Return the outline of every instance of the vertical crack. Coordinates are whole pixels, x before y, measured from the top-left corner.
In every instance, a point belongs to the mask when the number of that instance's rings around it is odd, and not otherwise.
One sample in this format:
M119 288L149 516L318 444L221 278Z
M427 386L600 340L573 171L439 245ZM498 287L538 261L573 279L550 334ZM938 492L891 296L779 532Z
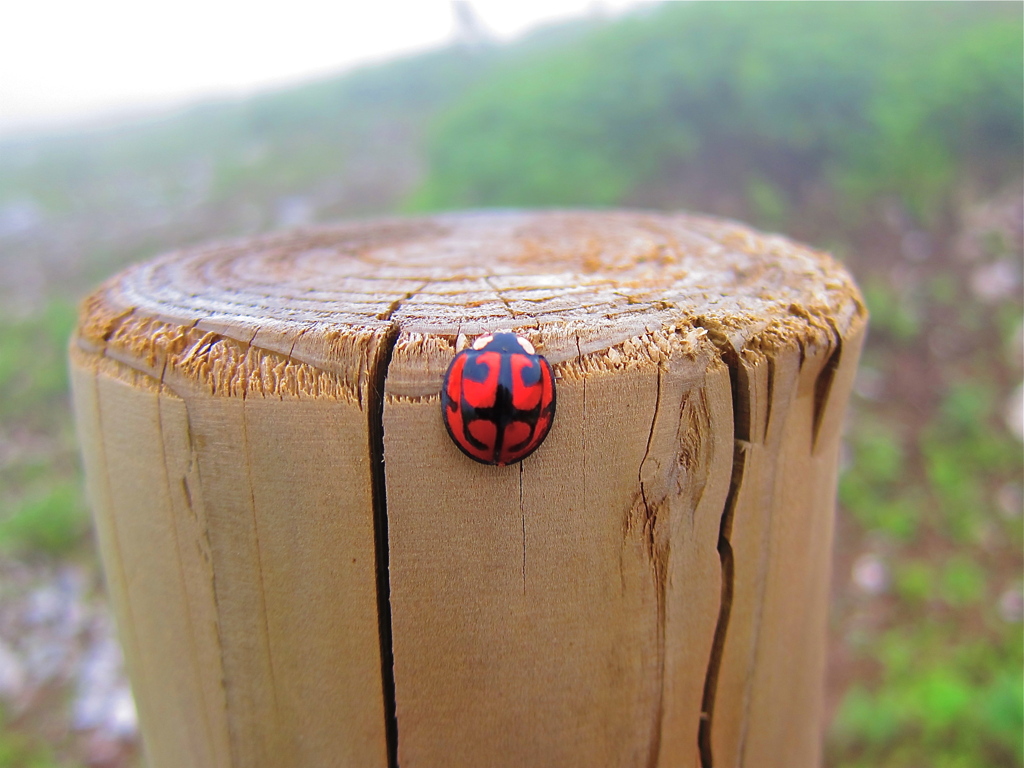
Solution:
M399 323L392 321L379 345L371 370L367 398L369 449L371 472L371 493L374 521L378 616L387 762L388 768L397 768L397 749L398 743L389 572L389 556L383 424L384 400L384 385L399 333Z
M742 484L746 454L744 442L735 441L733 470L721 524L717 549L721 560L722 575L720 609L715 631L703 692L701 720L698 733L698 743L702 768L713 768L712 745L712 731L715 697L731 610L734 588L734 564L733 553L729 539L739 490Z
M240 384L242 446L246 459L246 469L256 562L259 573L259 588L260 610L263 617L263 637L266 647L270 678L270 689L275 718L280 722L281 713L278 695L278 675L274 662L274 655L267 606L265 574L260 536L255 488L252 471L253 457L249 438L246 408L246 399L248 392L247 382L243 379ZM242 353L242 360L249 354L259 329L255 329L245 344ZM232 385L230 381L226 386L227 392L231 391ZM210 342L210 346L217 342L215 338Z
M824 366L817 376L815 383L814 410L813 415L812 450L817 444L818 437L831 390L842 355L842 336L834 322L829 320L832 337L833 348Z
M400 323L393 318L402 304L424 288L428 283L423 284L390 303L387 309L378 315L378 319L389 322L370 362L366 393L366 409L368 421L368 443L371 478L371 501L373 510L377 606L387 763L388 768L398 768L398 731L395 688L391 596L389 572L389 545L384 440L385 383L400 331Z
M511 318L514 319L517 317L517 313L513 309L509 301L502 295L500 290L492 283L493 276L486 276L484 279L494 292L498 299L503 303Z
M656 530L659 516L664 500L659 498L654 506L648 498L644 469L650 457L661 408L664 369L659 364L657 373L655 406L644 457L637 472L641 499L644 510L643 532L644 540L651 562L656 592L657 610L657 658L659 686L647 763L648 767L657 766L660 757L664 706L664 673L665 669L666 593L668 549L659 552Z
M216 754L215 740L208 715L210 708L198 665L195 660L199 658L199 643L193 618L193 602L186 584L184 572L185 567L178 522L175 518L173 505L170 509L171 516L170 527L173 533L178 582L186 606L185 615L190 655L192 660L192 671L194 683L199 692L199 701L203 714L202 720L206 743L211 755ZM160 438L159 445L166 497L173 500L171 474L172 470L167 453L163 412L164 392L163 382L167 366L165 360L161 375L161 387L157 402L157 425ZM182 477L180 481L190 517L195 518L191 494L186 477Z
M730 540L734 516L743 480L751 427L750 408L750 383L738 353L713 325L705 325L698 320L698 325L707 329L709 338L714 342L729 370L731 387L734 431L734 448L731 478L721 520L717 549L720 557L722 578L720 608L704 684L701 718L698 731L698 746L702 768L713 768L712 732L715 700L734 593L734 555Z

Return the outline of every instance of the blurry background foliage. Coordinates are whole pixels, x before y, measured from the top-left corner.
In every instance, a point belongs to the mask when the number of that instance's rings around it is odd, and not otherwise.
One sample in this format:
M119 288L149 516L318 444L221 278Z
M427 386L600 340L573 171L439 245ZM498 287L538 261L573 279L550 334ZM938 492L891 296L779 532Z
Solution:
M805 207L823 189L853 205L879 193L896 193L919 217L937 217L953 180L963 173L980 176L979 183L1009 178L1020 169L1005 167L1006 153L1021 152L1023 110L1020 73L1010 64L1020 53L1020 29L1012 7L983 11L958 3L921 9L903 4L820 4L797 9L778 4L722 4L699 6L680 4L597 31L570 44L508 55L437 119L429 134L427 156L432 173L415 201L423 206L613 204L628 200L657 205L668 190L699 207L712 197L737 195L760 215L781 221L793 206Z
M827 247L843 259L861 283L874 320L852 406L841 479L830 653L828 765L967 767L1024 765L1022 546L1022 165L1024 161L1024 46L1021 3L924 3L674 4L646 6L619 19L590 18L543 29L510 44L480 38L311 84L105 127L95 126L0 140L0 562L22 587L0 589L0 766L133 765L132 736L77 717L80 658L90 650L91 630L74 630L65 663L40 674L17 638L23 608L69 570L88 577L81 601L97 605L98 578L77 469L66 390L65 344L74 322L74 303L90 286L130 261L198 241L346 217L476 206L613 205L691 209L743 219Z

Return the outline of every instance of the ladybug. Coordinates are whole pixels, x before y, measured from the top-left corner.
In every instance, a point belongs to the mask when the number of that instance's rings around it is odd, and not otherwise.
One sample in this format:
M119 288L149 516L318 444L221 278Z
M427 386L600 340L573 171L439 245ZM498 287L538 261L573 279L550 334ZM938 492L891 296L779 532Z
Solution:
M538 355L529 341L513 333L503 332L479 337L473 345L456 354L445 375L441 399L443 419L449 435L462 452L474 460L485 464L503 466L521 461L539 447L550 430L555 410L554 378L551 366L543 356Z

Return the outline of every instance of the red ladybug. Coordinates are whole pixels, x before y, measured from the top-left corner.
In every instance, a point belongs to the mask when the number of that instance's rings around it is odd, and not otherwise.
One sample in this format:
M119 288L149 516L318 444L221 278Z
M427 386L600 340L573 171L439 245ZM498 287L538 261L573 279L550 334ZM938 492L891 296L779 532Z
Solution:
M544 440L552 424L555 408L554 378L551 366L545 358L537 354L530 341L511 333L496 333L478 338L470 349L464 349L455 356L445 376L442 393L442 410L444 423L453 441L470 458L485 464L503 466L521 461L535 450Z

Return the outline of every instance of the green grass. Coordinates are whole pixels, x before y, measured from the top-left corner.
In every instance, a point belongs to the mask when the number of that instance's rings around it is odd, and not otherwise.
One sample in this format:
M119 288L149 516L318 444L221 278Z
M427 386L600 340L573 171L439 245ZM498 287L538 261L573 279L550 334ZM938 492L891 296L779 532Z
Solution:
M58 759L49 745L37 738L31 736L20 730L11 730L8 725L8 718L0 710L0 768L73 768L73 764Z
M941 768L980 768L984 766L1019 765L1024 758L1021 724L1024 720L1024 700L1020 666L1010 661L1021 654L1020 632L1002 639L1011 652L1004 656L982 641L955 642L955 633L943 627L931 625L925 628L893 630L876 639L869 649L881 669L876 685L855 684L846 696L833 729L831 749L848 754L844 766L888 766L892 768L910 768L924 764Z
M75 308L70 302L53 300L33 316L4 323L0 341L0 423L6 440L16 447L14 455L0 467L0 549L10 555L36 553L57 557L68 554L79 545L87 528L87 517L71 434L68 383L67 343L75 323Z
M949 193L965 174L984 173L987 180L1014 177L998 158L1022 152L1023 92L1021 9L990 3L801 4L667 3L554 48L513 51L435 120L426 145L431 171L414 202L417 207L613 204L650 200L653 187L658 205L681 202L701 207L720 194L745 193L745 215L765 227L790 223L793 208L819 205L823 189L841 201L844 215L864 218L866 202L884 194L901 200L921 221L938 222L952 201ZM680 186L688 176L700 183Z
M879 275L866 280L861 288L871 316L871 334L882 334L886 337L901 344L908 345L918 338L922 328L922 321L919 297L909 292L900 293L886 280Z
M1024 650L1020 625L999 614L998 599L1005 588L1020 589L1021 517L997 513L994 495L1003 485L1021 482L1022 445L1007 434L998 417L1000 389L991 376L978 375L989 369L990 349L978 349L952 373L953 379L923 427L915 431L905 424L906 412L890 412L891 402L860 402L849 440L852 458L840 482L840 504L863 528L872 546L884 552L893 584L876 609L882 625L860 630L845 639L854 655L877 672L856 682L846 693L829 737L830 764L847 768L875 766L906 768L923 765L953 768L1018 766L1024 763ZM880 300L895 302L899 299L875 292L873 310L883 318L876 349L895 366L914 334L905 333L897 311ZM937 291L933 302L949 302L945 291Z
M58 477L45 477L32 491L23 495L5 509L0 516L0 551L22 555L38 553L56 557L70 553L80 544L88 526L88 513L85 507L80 484L77 480L71 481Z
M0 416L5 422L46 424L51 421L45 416L48 411L63 404L68 388L66 346L74 327L76 312L74 305L69 301L52 300L31 317L3 320L3 332L0 336Z

